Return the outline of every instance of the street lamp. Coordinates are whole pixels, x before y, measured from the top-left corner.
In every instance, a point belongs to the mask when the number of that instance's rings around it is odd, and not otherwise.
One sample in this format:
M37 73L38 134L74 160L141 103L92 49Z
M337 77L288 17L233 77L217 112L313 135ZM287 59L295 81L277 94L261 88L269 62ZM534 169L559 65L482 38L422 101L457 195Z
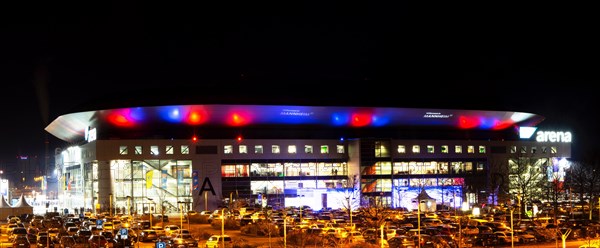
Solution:
M152 218L153 220L153 215L152 211L149 211L150 226L152 227L153 226L152 221L153 221ZM153 202L153 199L151 198L146 198L151 202ZM149 205L149 210L152 210L150 207Z
M109 195L109 216L112 217L112 195L113 197L112 193L110 194Z
M287 212L284 208L284 248L288 247L287 246L287 224L286 226L287 220Z
M177 203L179 204L180 212L180 225L182 229L183 227L183 202L179 201Z
M510 208L511 220L511 248L514 248L514 225L513 218L514 208L512 207Z
M224 232L224 207L221 211L221 217L222 221L220 222L222 222L221 229L221 238L223 245L222 247L225 247Z

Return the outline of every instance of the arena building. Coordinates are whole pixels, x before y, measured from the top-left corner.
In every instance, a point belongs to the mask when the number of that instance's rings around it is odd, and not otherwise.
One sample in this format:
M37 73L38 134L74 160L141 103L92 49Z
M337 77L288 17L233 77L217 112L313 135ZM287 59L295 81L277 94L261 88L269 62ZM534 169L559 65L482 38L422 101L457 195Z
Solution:
M46 131L71 145L55 150L56 172L59 178L59 199L66 210L86 209L119 213L135 213L212 210L236 201L264 207L309 206L314 209L368 206L375 204L386 207L416 209L418 194L430 197L438 208L456 209L463 205L498 204L509 203L518 195L525 201L550 199L552 188L549 183L562 180L571 152L571 133L558 130L535 130L544 117L535 114L519 112L443 109L329 106L239 105L206 104L202 105L173 105L106 109L70 113L58 117L46 127ZM523 185L524 176L538 180L535 185Z

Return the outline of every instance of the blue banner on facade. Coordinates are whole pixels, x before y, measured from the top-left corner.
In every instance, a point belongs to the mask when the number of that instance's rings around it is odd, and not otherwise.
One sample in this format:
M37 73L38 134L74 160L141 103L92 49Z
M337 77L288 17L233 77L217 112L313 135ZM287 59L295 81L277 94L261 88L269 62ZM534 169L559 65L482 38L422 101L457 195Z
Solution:
M177 180L178 184L183 184L183 173L184 171L180 169L178 169L177 172Z
M166 189L167 187L167 177L168 175L166 170L162 170L161 173L161 183L162 189Z
M192 172L192 176L193 184L192 182L193 190L198 190L199 184L199 180L198 176L199 172L196 170Z

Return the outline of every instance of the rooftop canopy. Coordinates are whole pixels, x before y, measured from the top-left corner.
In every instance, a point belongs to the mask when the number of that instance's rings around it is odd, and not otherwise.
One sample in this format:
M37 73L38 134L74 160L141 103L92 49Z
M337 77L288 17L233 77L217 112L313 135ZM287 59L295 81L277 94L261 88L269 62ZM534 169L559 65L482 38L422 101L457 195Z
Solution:
M404 108L372 107L303 106L283 105L236 105L211 104L207 105L180 105L158 106L123 108L89 111L66 114L58 117L44 129L61 140L72 142L76 142L84 140L88 131L93 129L102 130L104 134L118 131L132 133L143 133L143 130L164 130L178 127L203 128L217 127L222 128L237 129L259 127L277 127L281 128L292 127L322 127L352 129L369 129L408 127L413 128L423 127L442 128L448 128L456 130L504 130L521 126L535 126L545 118L541 116L529 113L516 112L472 110Z

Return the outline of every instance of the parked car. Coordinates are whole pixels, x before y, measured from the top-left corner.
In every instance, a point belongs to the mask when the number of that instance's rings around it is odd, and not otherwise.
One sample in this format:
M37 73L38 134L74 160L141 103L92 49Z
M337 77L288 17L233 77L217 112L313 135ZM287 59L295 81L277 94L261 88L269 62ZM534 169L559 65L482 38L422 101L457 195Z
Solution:
M176 225L166 225L164 229L166 233L166 236L170 236L171 237L175 236L175 234L179 231L180 227Z
M156 231L151 229L145 229L147 230L143 230L139 235L139 241L144 242L154 241L158 239L159 237Z
M490 246L494 246L498 244L498 238L496 234L490 233L483 233L478 235L474 238L473 243L478 246L482 246L485 247Z
M31 246L31 244L28 239L26 235L21 235L14 237L12 241L12 247L15 248L30 248Z
M387 241L390 247L397 247L410 248L414 248L416 247L416 243L412 237L410 237L403 235L399 235L401 236L397 236L389 238Z
M513 235L517 236L518 242L521 243L525 244L528 243L536 242L536 237L533 235L524 231L525 230L516 229L518 230L514 230Z
M494 233L498 239L498 243L501 244L509 244L513 242L516 243L518 243L518 237L513 235L511 239L511 234L506 232L500 231L498 231L494 232Z
M107 247L108 243L107 239L103 236L101 235L95 234L89 237L88 241L89 246L90 244L90 248L103 248Z
M361 232L354 230L356 231L350 231L348 237L351 243L354 243L365 242L365 238L362 234Z
M229 248L233 247L233 242L232 238L228 235L212 235L206 242L204 247L207 248ZM225 247L222 247L223 242L225 243Z
M61 236L60 241L59 239L59 244L61 248L73 248L76 244L75 238L72 236Z
M179 234L167 242L167 247L172 248L197 248L198 246L198 242L191 234L181 233L183 234Z

